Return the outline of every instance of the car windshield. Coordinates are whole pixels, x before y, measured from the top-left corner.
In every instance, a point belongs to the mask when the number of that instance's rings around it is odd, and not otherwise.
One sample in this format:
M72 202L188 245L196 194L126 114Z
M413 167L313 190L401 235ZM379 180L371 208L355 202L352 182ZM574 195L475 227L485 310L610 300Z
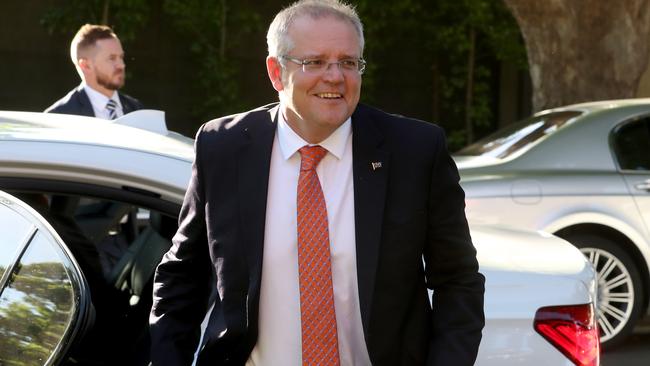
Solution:
M568 124L568 122L582 113L578 111L565 111L550 113L538 116L534 116L506 127L462 149L458 151L455 155L462 156L484 156L498 158L505 158L524 148L532 145L541 139L557 131Z

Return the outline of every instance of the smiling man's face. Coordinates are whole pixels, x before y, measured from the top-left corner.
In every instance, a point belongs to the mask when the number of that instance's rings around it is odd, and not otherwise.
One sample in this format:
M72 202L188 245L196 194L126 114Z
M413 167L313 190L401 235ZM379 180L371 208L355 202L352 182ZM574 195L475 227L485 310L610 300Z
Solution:
M313 73L303 72L301 65L285 60L285 68L280 67L277 58L267 61L270 76L274 86L279 92L280 98L284 107L283 112L288 123L302 138L311 143L318 143L325 139L344 122L350 117L359 102L361 85L361 75L357 72L344 71L334 64L330 65L323 73ZM288 31L294 46L287 56L294 59L305 60L322 60L328 63L333 63L344 60L361 58L360 39L352 23L331 16L315 19L308 16L304 16L295 20ZM273 70L274 66L280 74L274 81Z

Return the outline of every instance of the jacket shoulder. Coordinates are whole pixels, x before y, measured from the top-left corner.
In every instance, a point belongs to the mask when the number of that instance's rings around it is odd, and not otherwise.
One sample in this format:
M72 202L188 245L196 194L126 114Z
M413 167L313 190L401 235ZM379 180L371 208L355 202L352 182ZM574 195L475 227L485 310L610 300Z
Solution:
M260 129L264 129L264 126L272 125L275 119L275 113L277 113L277 102L248 111L217 118L206 122L199 130L198 134L203 134L208 133L213 134L226 135L231 133L248 132L254 132Z
M372 125L382 133L386 138L414 142L422 140L426 140L444 138L444 130L437 124L414 118L407 117L397 114L388 113L377 108L360 104L353 115L353 124L355 118L360 120L364 123L368 123Z
M120 92L119 94L120 100L126 113L145 108L143 104L137 99L129 95Z
M82 104L79 99L80 98L85 97L85 94L77 88L75 88L66 94L66 95L55 102L52 105L45 109L44 113L51 113L74 114L81 114L82 108Z

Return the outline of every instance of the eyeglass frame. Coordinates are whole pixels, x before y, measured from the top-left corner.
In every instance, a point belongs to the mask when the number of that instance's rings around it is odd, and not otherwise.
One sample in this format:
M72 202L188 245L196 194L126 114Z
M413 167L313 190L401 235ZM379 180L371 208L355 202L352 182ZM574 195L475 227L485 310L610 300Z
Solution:
M346 59L335 62L328 62L324 64L323 70L315 73L323 73L329 70L330 65L336 64L338 68L342 73L345 69L342 65L343 62L348 61L355 61L358 63L357 70L356 70L360 76L364 73L367 63L363 58L350 59ZM314 72L308 71L304 67L308 66L307 62L312 61L323 61L316 58L309 58L301 59L295 58L285 55L280 55L277 59L284 59L292 62L296 64L301 66L302 72L310 74L314 74Z

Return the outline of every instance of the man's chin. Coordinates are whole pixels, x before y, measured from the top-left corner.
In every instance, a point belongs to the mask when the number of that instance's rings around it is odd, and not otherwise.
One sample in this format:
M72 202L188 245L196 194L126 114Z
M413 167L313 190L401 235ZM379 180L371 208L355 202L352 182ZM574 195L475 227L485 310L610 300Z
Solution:
M106 89L116 91L122 88L124 84L124 83L108 83L101 85L104 86Z
M346 109L341 109L337 110L323 111L320 116L324 122L330 125L340 125L346 121L349 117L348 110Z
M117 90L121 89L124 85L125 84L124 80L123 80L109 84L111 85L113 90Z

